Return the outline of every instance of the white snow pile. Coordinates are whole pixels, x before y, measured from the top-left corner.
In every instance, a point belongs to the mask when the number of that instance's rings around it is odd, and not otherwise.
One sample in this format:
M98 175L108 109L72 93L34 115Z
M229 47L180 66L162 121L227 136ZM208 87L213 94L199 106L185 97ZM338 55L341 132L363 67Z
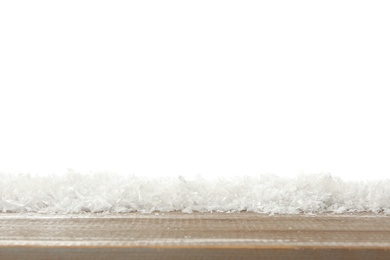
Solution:
M166 212L173 211L181 211L187 213L196 212L233 212L242 211L275 214L321 213L369 212L390 214L390 180L366 181L345 181L328 174L298 175L292 178L280 177L271 175L232 177L207 180L200 176L191 178L177 177L168 177L152 178L118 175L107 173L85 174L70 172L63 175L41 176L5 174L0 174L0 211L4 213L11 212L63 213L106 212L114 213L137 212L150 213L156 211Z

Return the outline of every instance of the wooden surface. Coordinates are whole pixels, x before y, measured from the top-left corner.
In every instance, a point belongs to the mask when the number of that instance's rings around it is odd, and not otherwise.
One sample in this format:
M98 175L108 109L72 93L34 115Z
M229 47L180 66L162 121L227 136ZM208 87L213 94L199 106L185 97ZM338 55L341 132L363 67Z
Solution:
M375 214L311 215L278 215L272 216L250 213L195 213L191 214L177 213L141 214L98 215L83 215L51 216L28 214L0 214L0 259L200 259L250 259L255 258L278 259L390 259L390 216Z

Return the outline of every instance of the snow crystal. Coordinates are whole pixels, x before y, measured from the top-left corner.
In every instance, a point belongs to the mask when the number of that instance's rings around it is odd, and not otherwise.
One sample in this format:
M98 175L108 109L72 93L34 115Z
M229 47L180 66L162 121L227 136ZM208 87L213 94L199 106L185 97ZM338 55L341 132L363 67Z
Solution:
M323 213L328 212L338 213L355 212L381 212L389 214L390 210L390 180L366 181L346 181L328 174L298 175L290 178L269 175L230 177L207 180L199 176L191 178L180 177L163 177L149 178L137 176L128 176L109 173L81 174L73 171L63 175L35 176L24 174L19 175L9 174L0 174L0 212L68 213L99 212L114 212L118 213L133 212L141 212L145 213L158 212L181 211L186 213L199 212L231 212L244 211L273 214Z

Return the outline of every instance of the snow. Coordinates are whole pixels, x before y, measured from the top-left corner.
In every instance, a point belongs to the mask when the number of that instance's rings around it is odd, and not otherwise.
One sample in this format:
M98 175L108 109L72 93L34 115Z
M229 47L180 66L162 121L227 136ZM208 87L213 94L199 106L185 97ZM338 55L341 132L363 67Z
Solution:
M11 212L22 213L28 212L49 214L53 213L70 214L90 212L113 213L138 212L144 213L178 211L186 213L215 211L222 212L232 212L243 211L272 214L324 213L369 212L390 214L390 179L358 181L344 180L330 174L302 174L291 177L283 177L275 175L241 176L220 177L208 179L201 176L185 177L181 176L149 177L130 175L116 174L105 172L87 174L70 171L68 173L42 176L27 174L12 174L0 173L0 211L7 213Z

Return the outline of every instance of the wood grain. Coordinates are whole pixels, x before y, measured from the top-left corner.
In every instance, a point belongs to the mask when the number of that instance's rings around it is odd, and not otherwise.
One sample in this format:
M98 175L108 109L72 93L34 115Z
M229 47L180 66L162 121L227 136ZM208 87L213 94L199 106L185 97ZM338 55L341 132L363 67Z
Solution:
M54 215L50 216L33 214L0 214L0 259L148 259L250 259L254 258L279 259L390 259L390 216L378 214L306 215L277 215L273 216L251 213L199 213L187 214L174 212L172 213L140 214L116 214Z

